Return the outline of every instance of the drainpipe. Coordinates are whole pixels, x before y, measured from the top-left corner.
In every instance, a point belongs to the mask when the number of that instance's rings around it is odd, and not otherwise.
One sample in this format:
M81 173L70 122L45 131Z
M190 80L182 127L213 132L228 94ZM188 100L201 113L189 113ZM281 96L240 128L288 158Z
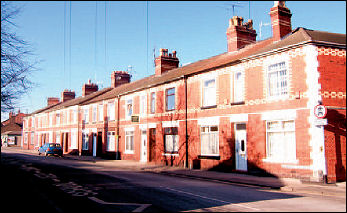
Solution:
M120 113L120 97L118 94L117 99L117 133L116 148L116 160L120 160L118 159L119 157L119 127L120 117L119 119Z
M187 98L188 100L187 95L187 78L189 78L185 75L182 77L184 78L185 92L185 128L186 142L185 146L186 150L186 161L185 159L186 163L185 166L187 169L189 164L188 161L188 131L187 114Z

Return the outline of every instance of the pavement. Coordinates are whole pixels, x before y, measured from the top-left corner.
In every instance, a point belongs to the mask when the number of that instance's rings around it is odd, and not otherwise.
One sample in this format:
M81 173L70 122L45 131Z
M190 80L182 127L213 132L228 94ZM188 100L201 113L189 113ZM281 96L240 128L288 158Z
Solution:
M92 164L99 167L103 167L136 171L148 172L171 176L188 178L235 184L260 187L278 190L284 192L305 193L326 196L331 196L346 197L346 182L331 183L327 184L314 182L305 182L298 179L290 178L264 177L245 174L212 171L193 169L189 169L180 167L160 165L150 162L142 162L127 160L106 160L99 157L71 155L67 154L63 156L65 159L81 161L87 164ZM2 151L6 151L33 154L37 154L37 150L25 150L18 147L1 147Z

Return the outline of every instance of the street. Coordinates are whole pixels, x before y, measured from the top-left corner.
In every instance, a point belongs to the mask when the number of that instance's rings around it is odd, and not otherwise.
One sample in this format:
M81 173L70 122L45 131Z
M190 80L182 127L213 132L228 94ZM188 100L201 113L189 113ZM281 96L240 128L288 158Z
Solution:
M2 208L15 213L20 210L40 212L70 212L74 211L85 212L149 212L168 211L172 212L183 211L247 211L295 211L299 212L310 211L337 211L346 212L346 197L325 196L283 192L266 188L223 183L164 175L147 172L132 171L114 167L85 164L79 161L51 156L47 157L22 153L1 152L1 178Z

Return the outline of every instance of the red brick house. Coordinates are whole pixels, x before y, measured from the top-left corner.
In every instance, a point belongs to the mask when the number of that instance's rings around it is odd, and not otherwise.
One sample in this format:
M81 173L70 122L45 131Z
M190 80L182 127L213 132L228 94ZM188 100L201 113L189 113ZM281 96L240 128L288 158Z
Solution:
M2 146L5 143L10 146L20 146L21 139L22 133L22 129L23 117L27 116L27 114L23 113L21 113L19 109L17 114L16 114L12 112L9 113L9 118L6 120L1 122L1 142Z
M117 71L111 73L111 87L99 91L93 86L82 88L95 88L79 97L69 96L70 100L59 102L33 113L25 119L23 132L34 135L32 139L38 141L36 146L27 146L27 148L35 148L42 143L42 135L54 142L61 143L64 148L64 153L77 153L81 155L89 155L181 166L203 169L210 169L269 174L281 177L290 177L314 181L323 181L326 177L329 182L346 180L346 35L299 28L291 30L291 12L282 1L276 2L270 13L272 24L273 37L262 41L256 41L256 33L251 19L244 23L242 17L234 17L230 19L227 34L228 51L216 56L180 67L176 51L169 53L167 49L161 49L160 54L155 61L155 74L131 83L129 73ZM315 114L316 105L324 105L327 113L324 118L318 119Z

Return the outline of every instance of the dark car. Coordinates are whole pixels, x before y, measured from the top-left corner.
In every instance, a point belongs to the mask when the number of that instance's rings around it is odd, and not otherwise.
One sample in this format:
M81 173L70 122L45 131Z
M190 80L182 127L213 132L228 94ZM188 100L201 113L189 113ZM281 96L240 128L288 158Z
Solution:
M45 144L41 146L38 150L38 154L44 153L46 155L44 156L50 155L54 155L63 156L63 151L61 146L59 145L61 144L53 143L45 143Z

